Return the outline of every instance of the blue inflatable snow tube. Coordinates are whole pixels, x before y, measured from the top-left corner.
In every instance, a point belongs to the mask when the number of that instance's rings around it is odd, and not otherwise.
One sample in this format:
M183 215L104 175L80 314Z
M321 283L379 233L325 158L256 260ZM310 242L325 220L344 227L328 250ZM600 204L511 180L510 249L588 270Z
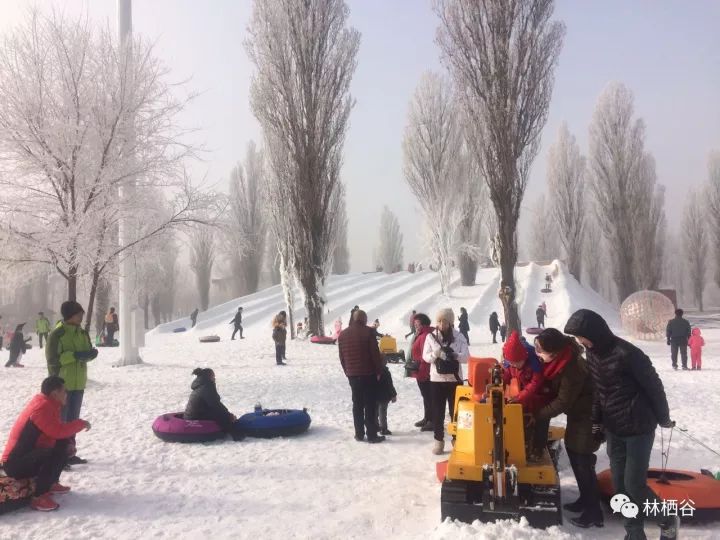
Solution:
M241 429L246 436L261 438L270 438L284 436L296 435L307 431L311 423L311 418L305 409L301 410L283 409L265 409L261 411L249 413L242 416L236 421L236 426Z

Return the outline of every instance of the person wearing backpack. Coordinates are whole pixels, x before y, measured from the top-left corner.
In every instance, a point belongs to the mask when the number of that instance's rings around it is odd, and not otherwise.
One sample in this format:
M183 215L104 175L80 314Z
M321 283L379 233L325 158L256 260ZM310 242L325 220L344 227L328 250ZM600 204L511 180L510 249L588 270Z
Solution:
M446 402L451 418L454 414L454 405L455 391L458 385L462 384L463 374L461 365L468 362L469 354L468 345L463 335L454 327L455 317L452 309L448 308L439 311L436 317L436 331L428 335L425 341L423 352L423 361L430 364L431 398L432 419L435 441L432 451L436 456L444 453L444 434L445 406Z

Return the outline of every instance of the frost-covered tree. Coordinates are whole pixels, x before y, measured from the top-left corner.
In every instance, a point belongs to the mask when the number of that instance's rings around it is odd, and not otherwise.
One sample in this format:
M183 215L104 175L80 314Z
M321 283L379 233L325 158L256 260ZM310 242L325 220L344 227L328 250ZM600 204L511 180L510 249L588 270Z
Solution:
M190 252L190 266L195 275L196 284L199 298L200 308L203 312L209 308L209 296L212 270L215 259L216 248L215 241L215 231L213 227L204 225L195 225L190 232L189 246Z
M382 267L385 273L393 273L402 269L403 265L403 238L397 218L393 212L386 206L384 205L380 221L379 238L377 253L378 264Z
M457 240L456 232L463 218L463 206L458 203L458 195L464 194L467 183L466 169L460 157L464 141L459 112L451 83L438 74L428 72L423 75L410 104L403 142L404 176L411 190L421 206L430 238L430 246L433 259L438 266L442 294L450 294L451 266Z
M360 38L359 32L348 26L349 8L343 0L256 0L246 42L247 51L256 68L251 89L251 107L263 130L270 166L276 176L286 180L283 196L287 199L286 219L290 222L292 233L289 239L288 263L302 291L311 333L324 335L325 280L336 243L335 237L342 186L339 178L348 119L354 102L350 95L350 83L355 70Z
M713 251L715 262L714 266L715 270L714 280L717 286L720 287L720 152L714 152L709 156L708 163L708 176L707 195L708 209L707 216L709 223L710 236L713 243Z
M684 210L682 226L684 252L687 260L688 272L696 305L699 311L703 311L703 293L706 282L708 244L707 223L703 193L690 189L687 194L687 202Z
M348 221L345 198L344 195L341 199L338 212L335 248L333 252L333 265L332 274L347 274L350 270L350 256L348 246Z
M586 178L585 174L586 166L585 159L581 154L574 136L569 131L564 122L559 130L556 141L549 149L547 177L549 192L557 234L562 245L569 271L576 279L581 280L585 233L586 203Z
M644 150L645 128L643 121L634 117L633 93L622 84L614 83L607 87L599 99L590 128L590 168L592 172L592 186L598 223L606 239L613 264L613 277L621 301L641 287L655 288L659 282L661 270L662 244L664 225L664 189L656 184L654 161Z
M108 29L96 30L85 16L73 20L56 11L47 16L32 10L23 24L6 32L0 42L0 215L0 241L12 250L0 249L0 261L9 266L40 263L51 267L67 281L67 298L76 299L80 280L89 279L92 284L87 306L87 322L91 321L95 291L101 274L123 257L130 256L148 238L190 219L198 199L183 173L183 160L193 154L193 147L185 141L177 120L188 100L178 99L178 88L168 83L168 69L159 61L152 46L137 37L130 43L132 54L126 54ZM122 220L140 215L144 218L133 239L118 244L118 225ZM155 191L174 208L166 214L156 213ZM131 195L125 188L132 185Z
M225 247L230 259L234 285L234 296L240 296L257 291L263 260L267 230L262 198L262 187L267 180L263 152L257 149L254 142L249 142L247 150L244 165L239 164L233 169L230 179L227 232L227 241Z
M463 147L460 157L464 170L465 184L463 193L458 193L458 202L462 207L460 220L457 231L456 261L460 272L461 286L473 286L475 282L479 261L487 256L487 239L484 235L484 223L488 214L488 206L487 188L483 180L476 178L481 174L466 143Z
M602 259L604 251L604 245L601 232L591 209L585 221L583 228L583 237L581 240L584 246L582 250L584 262L584 268L588 279L588 283L591 288L597 292L600 292L601 274L602 267L597 261Z
M554 80L554 72L564 35L564 24L552 20L554 4L553 0L519 0L508 2L468 2L461 0L436 0L435 8L441 21L438 38L444 61L452 74L455 87L462 90L461 98L467 115L472 150L487 184L498 222L496 243L501 269L501 297L509 330L520 330L520 321L517 307L514 272L517 259L517 224L531 165L539 149L541 131L546 121Z
M637 200L633 216L633 226L632 230L634 235L636 256L634 261L636 281L639 289L648 289L653 290L658 288L662 277L663 259L666 240L666 222L664 208L664 201L665 187L656 183L655 160L647 153L643 160L638 181L639 192L636 196Z
M535 200L532 211L532 217L529 252L532 259L536 261L548 261L557 258L559 254L559 244L556 217L553 211L553 206L547 202L546 196L543 192Z

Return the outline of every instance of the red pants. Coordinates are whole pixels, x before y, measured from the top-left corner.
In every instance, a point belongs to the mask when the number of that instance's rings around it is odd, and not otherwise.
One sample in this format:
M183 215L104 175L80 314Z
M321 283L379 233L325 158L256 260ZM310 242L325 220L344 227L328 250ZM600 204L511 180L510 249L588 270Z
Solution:
M702 355L701 351L696 351L691 349L691 364L693 369L697 369L701 368Z

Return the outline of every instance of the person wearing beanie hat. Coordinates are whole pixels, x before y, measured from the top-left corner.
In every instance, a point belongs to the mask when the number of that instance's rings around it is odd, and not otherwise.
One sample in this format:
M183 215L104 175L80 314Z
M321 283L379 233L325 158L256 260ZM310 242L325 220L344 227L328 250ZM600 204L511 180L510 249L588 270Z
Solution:
M78 302L70 300L62 303L60 310L63 318L56 326L48 337L45 351L49 376L58 376L64 379L67 392L67 400L62 410L62 422L70 422L79 418L85 389L87 381L87 362L95 359L98 354L98 350L92 347L89 335L81 326L84 315L84 309ZM87 462L75 454L68 460L69 464L80 464ZM74 450L74 439L72 446Z
M439 311L436 317L436 331L427 335L424 345L422 358L424 362L430 364L430 380L432 421L435 442L432 451L436 456L444 453L445 403L452 419L454 412L454 403L456 387L461 384L463 379L462 364L467 362L469 355L468 345L463 335L453 327L455 319L453 309L446 308ZM456 370L453 374L445 372L445 368L450 364L452 360L457 360ZM440 366L444 367L441 372Z

